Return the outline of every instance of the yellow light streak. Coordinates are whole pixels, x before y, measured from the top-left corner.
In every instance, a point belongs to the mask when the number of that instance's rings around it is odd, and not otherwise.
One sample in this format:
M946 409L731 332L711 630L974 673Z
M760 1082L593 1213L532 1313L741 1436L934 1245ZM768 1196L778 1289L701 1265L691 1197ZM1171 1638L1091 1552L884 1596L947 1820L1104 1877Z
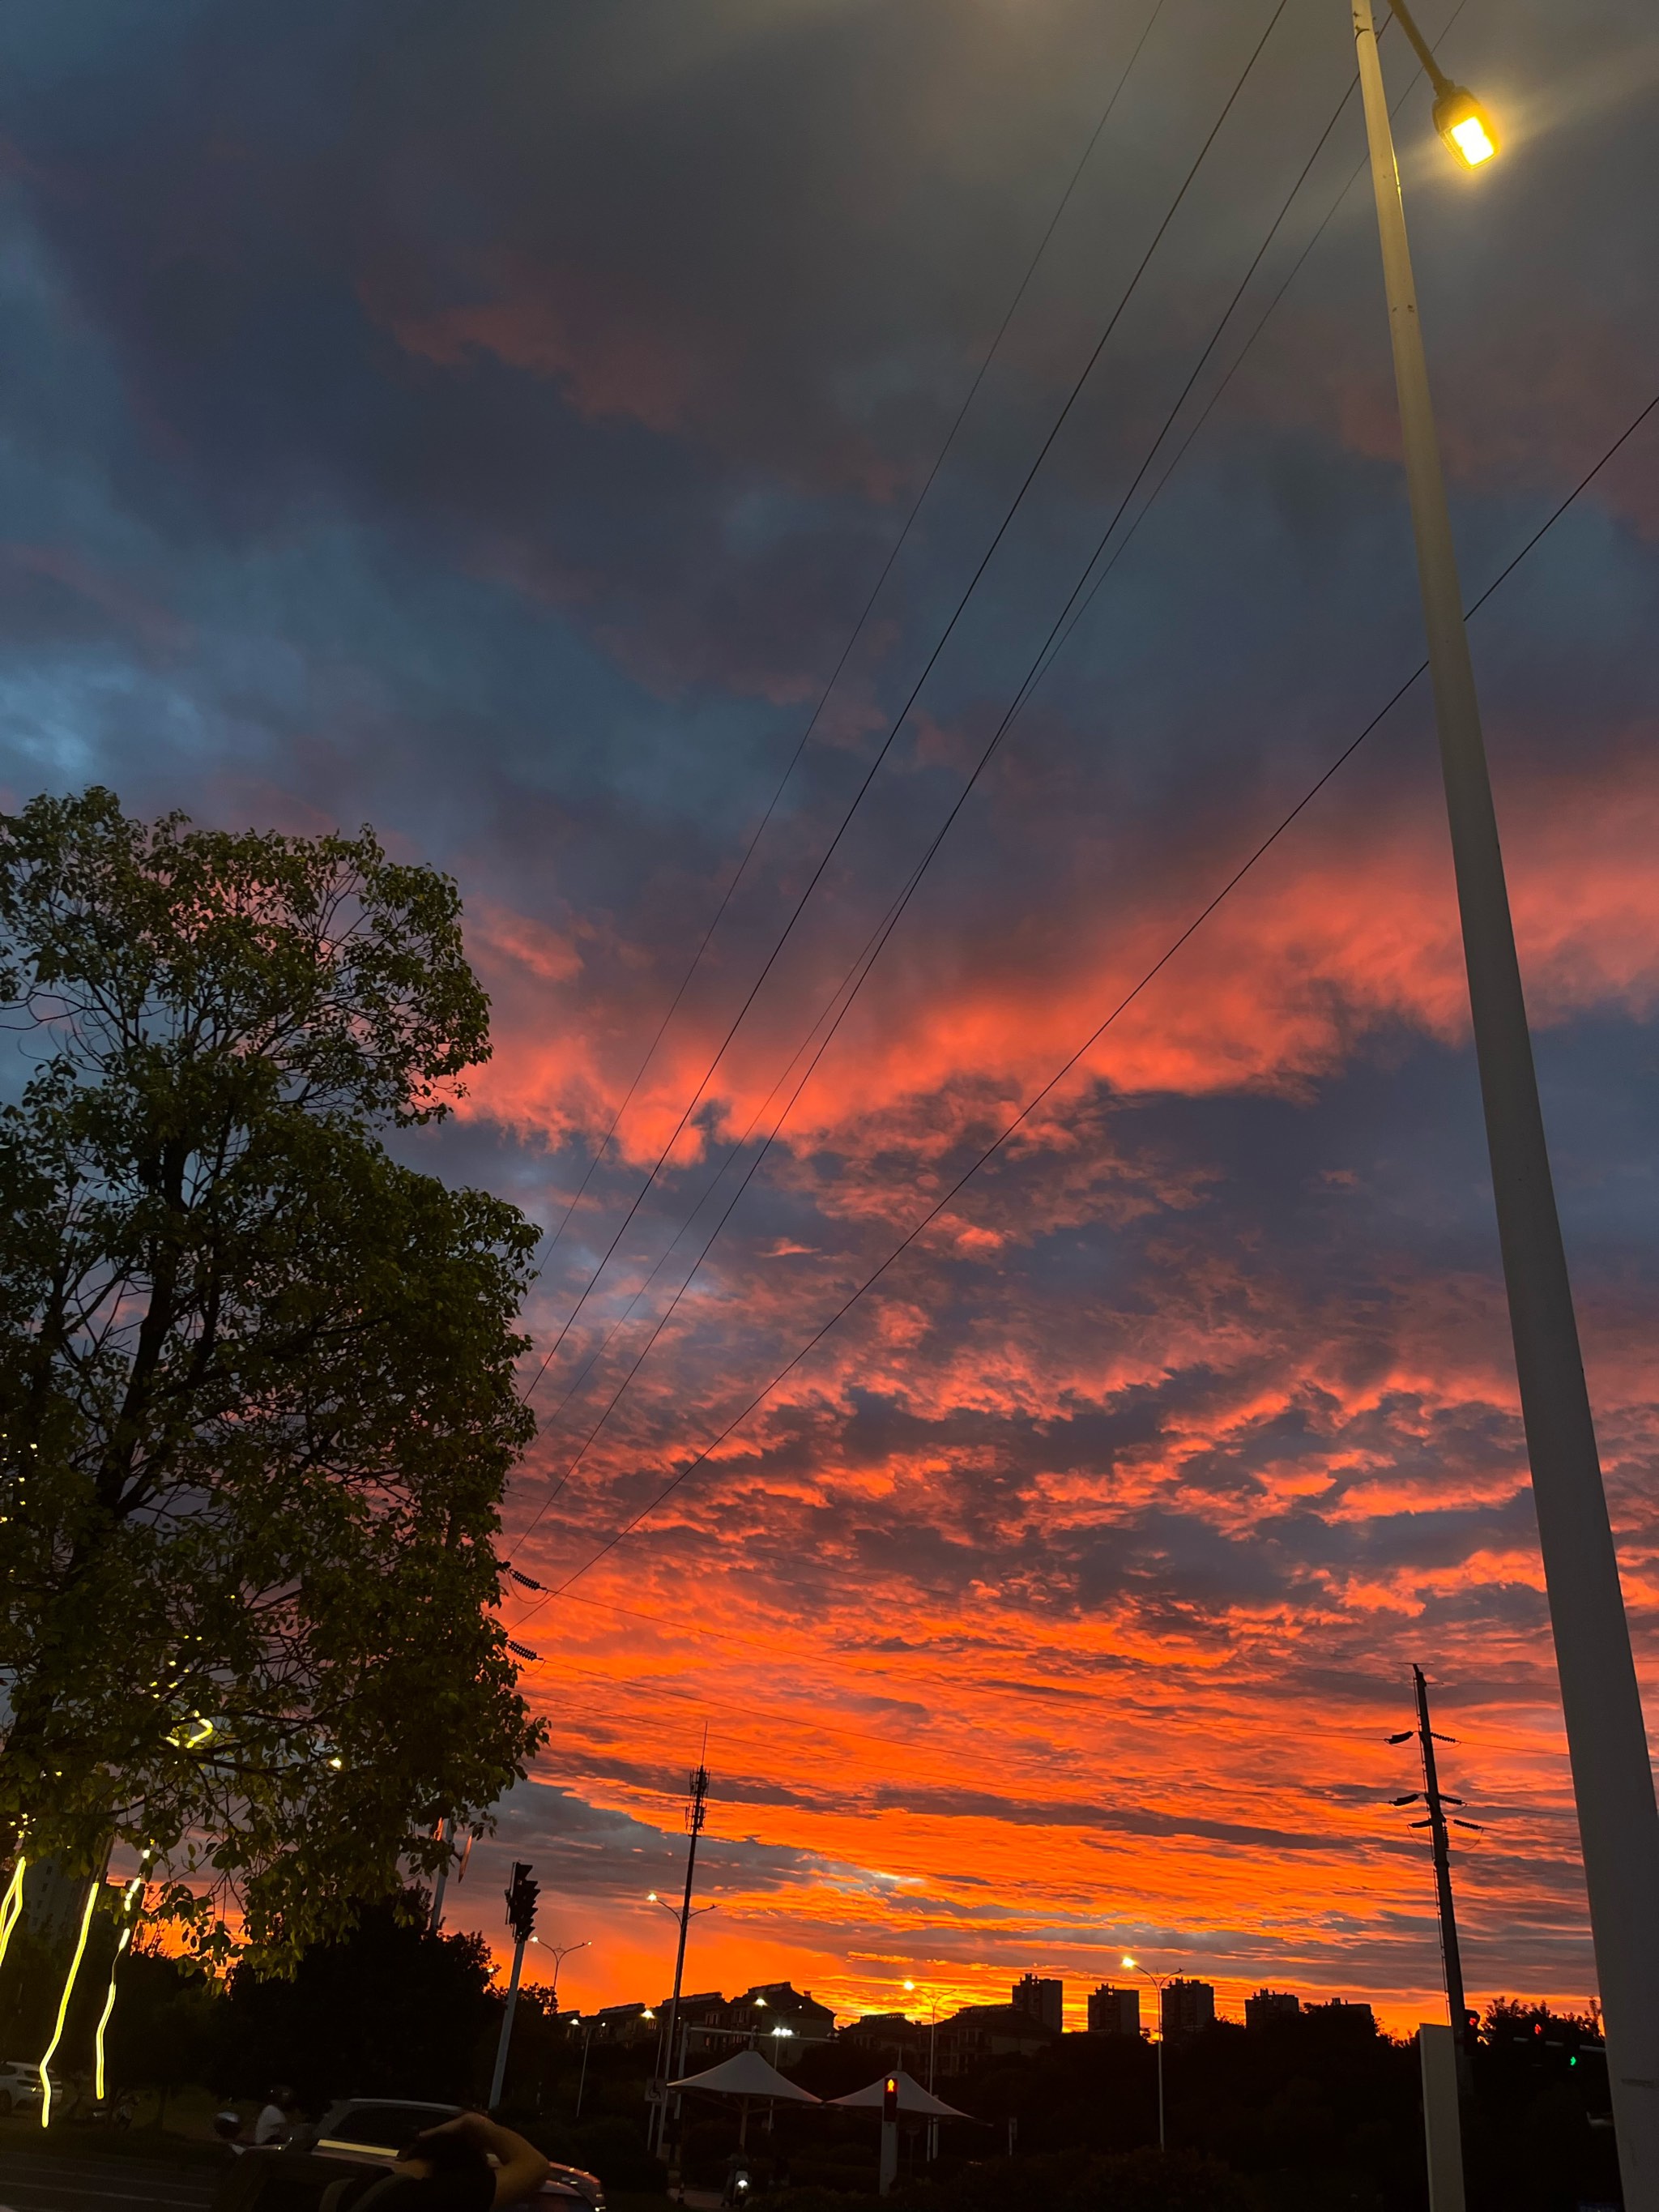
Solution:
M122 1930L112 1966L106 2000L94 2033L94 2103L103 2103L106 2094L105 2033L114 2007L117 1993L116 1972L122 1955L131 1941L131 1930L128 1928Z
M4 1899L0 1901L0 1966L3 1963L12 1934L21 1911L24 1877L27 1862L26 1857L20 1850Z
M49 2124L52 2099L49 2064L61 2040L70 2003L87 1943L91 1918L103 1882L95 1875L90 1881L76 1948L59 2002L52 2036L38 2069L42 2092L41 2125L44 2130Z
M105 2033L112 2013L117 1994L117 1972L121 1957L131 1940L131 1916L135 1901L145 1884L143 1870L127 1884L123 1899L123 1925L111 1967L106 1998L94 2033L94 2103L103 2103L106 2095ZM149 1861L146 1852L145 1865Z

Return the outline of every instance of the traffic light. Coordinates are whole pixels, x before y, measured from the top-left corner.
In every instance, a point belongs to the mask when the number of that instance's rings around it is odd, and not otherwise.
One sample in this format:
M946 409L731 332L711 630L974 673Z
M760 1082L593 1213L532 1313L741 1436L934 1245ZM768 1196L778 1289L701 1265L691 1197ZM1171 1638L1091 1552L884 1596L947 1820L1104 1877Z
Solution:
M899 2112L899 2081L896 2073L890 2073L884 2078L882 2097L882 2117L884 2123L896 2121Z
M525 1863L514 1863L509 1888L505 1893L509 1924L520 1943L526 1943L533 1934L540 1884L532 1879L531 1864Z

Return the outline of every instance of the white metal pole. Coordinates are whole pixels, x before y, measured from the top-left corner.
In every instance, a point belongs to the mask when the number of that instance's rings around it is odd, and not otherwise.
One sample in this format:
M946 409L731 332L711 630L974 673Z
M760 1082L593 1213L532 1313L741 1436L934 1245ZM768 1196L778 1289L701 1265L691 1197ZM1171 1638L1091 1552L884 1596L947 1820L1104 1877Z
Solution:
M1501 1250L1579 1823L1627 2212L1659 2212L1659 1814L1556 1206L1467 637L1395 161L1370 0L1351 0L1379 228L1403 442Z
M499 2038L488 2109L493 2110L499 2105L503 2088L512 2030L521 1975L523 1960L527 1938L520 1935L516 1942L504 2015Z
M428 1919L428 1933L435 1936L441 1933L444 1901L449 1870L449 1849L453 1841L454 1827L453 1819L446 1815L440 1823L439 1837L445 1846L446 1854L435 1875Z
M898 2169L898 2128L896 2120L888 2120L884 2118L880 2124L880 2135L878 2160L878 2194L884 2197L890 2193L896 2182Z
M1466 2212L1461 2136L1459 2076L1462 2047L1452 2027L1424 2023L1419 2033L1430 2212Z

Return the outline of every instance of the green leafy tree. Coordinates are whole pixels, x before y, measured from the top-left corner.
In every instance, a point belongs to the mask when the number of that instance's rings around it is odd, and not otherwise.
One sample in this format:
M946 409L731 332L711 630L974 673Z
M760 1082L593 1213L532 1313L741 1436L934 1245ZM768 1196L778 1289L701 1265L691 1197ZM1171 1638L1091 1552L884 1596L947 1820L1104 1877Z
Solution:
M496 1620L498 1501L534 1424L512 1388L535 1231L511 1205L414 1170L387 1154L382 1133L441 1118L488 1047L488 1002L465 960L455 886L430 869L391 863L374 839L203 832L178 815L145 824L97 788L0 817L0 1020L13 1030L12 1068L0 1061L0 1631L10 1721L0 1760L0 1819L30 1851L91 1867L113 1841L153 1853L163 1903L199 1952L222 1955L234 1926L261 1968L280 1967L442 1856L433 1832L444 1814L476 1827L538 1743Z

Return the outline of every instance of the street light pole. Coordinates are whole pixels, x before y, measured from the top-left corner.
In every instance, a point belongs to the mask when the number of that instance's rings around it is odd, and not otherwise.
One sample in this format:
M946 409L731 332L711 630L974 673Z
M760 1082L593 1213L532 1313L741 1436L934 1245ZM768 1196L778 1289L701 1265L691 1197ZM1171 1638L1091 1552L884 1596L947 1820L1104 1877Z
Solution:
M580 1942L562 1947L545 1946L551 1953L554 1962L551 1991L551 2008L555 2021L558 2016L557 1992L559 1974L564 1958L583 1948L591 1948L591 1939L586 1939Z
M1164 2027L1163 2007L1163 1993L1167 1984L1176 1977L1159 1976L1146 1969L1132 1957L1124 1954L1121 1962L1124 1968L1140 1974L1142 1978L1154 1985L1158 1996L1158 2008L1157 2051L1157 2081L1159 2148L1161 2153L1167 2148L1166 2136L1164 2057Z
M1561 1237L1470 659L1390 127L1370 0L1350 0L1380 234L1400 416L1504 1270L1578 1817L1626 2203L1632 2212L1659 2212L1659 1813ZM1467 159L1485 157L1458 140L1457 94L1436 71L1437 125ZM1394 11L1413 33L1400 0Z
M935 2092L937 2029L940 1999L935 1991L931 1996L928 2071L927 2087L931 2097ZM938 2117L930 2117L927 2124L926 2159L931 2164L938 2156ZM902 1985L907 1993L914 1993L917 1988L915 1981L907 1979Z

